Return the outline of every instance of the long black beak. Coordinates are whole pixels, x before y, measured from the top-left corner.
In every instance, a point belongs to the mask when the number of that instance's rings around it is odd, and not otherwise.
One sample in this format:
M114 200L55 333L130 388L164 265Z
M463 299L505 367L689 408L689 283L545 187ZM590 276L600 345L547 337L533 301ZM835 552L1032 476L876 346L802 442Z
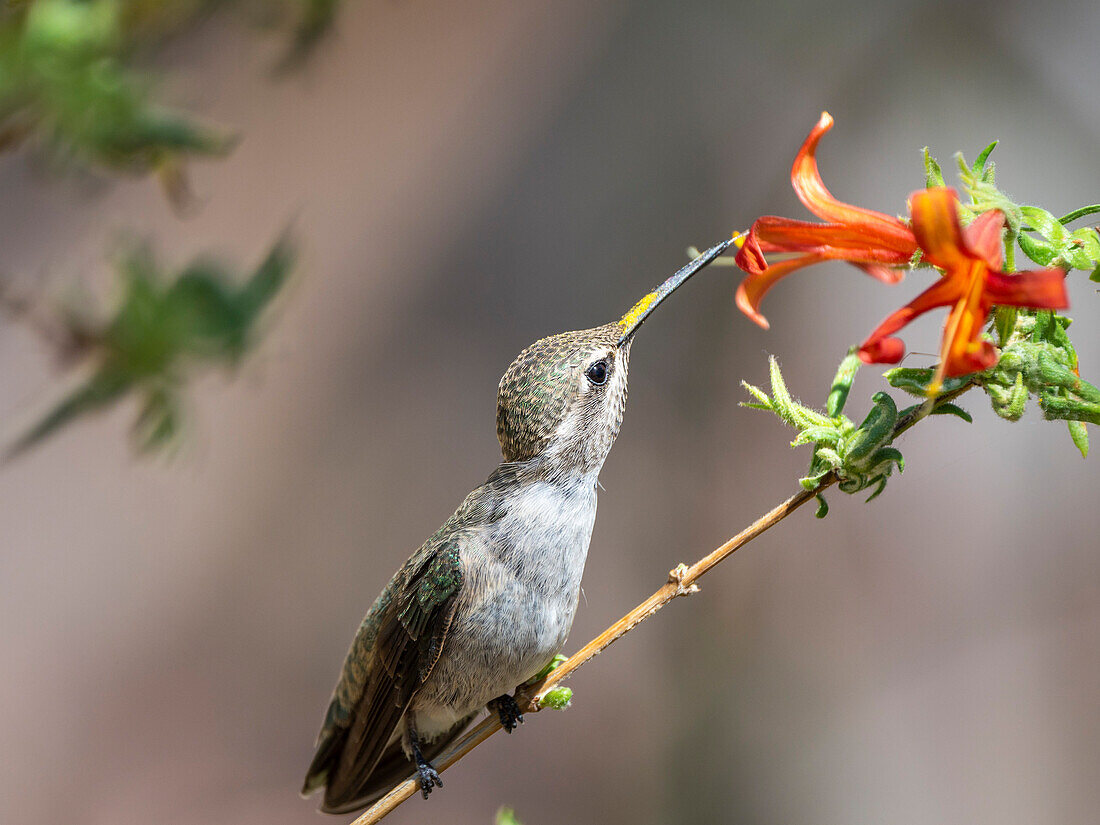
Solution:
M697 272L712 262L736 240L731 238L709 248L636 303L618 322L623 333L616 346L621 346L627 342L642 323L662 301Z

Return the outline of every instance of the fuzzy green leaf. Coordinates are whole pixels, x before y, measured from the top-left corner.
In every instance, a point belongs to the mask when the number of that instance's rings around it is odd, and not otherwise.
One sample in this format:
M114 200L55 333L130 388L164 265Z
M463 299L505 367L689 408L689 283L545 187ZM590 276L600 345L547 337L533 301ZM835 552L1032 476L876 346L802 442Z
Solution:
M1087 458L1089 450L1089 437L1086 424L1081 421L1072 420L1067 422L1070 435L1073 442L1080 452L1083 458Z
M936 159L932 157L928 147L924 147L922 151L925 172L926 188L932 188L945 187L946 185L941 167Z
M952 415L961 419L968 423L973 423L972 416L964 409L950 402L940 404L934 407L930 414L933 415Z
M1000 142L995 140L982 150L976 159L971 169L973 176L982 178L986 169L987 160L992 152Z
M1016 325L1017 315L1017 308L1010 306L996 306L994 313L994 324L997 335L999 346L1003 348L1007 343Z
M1016 239L1021 249L1029 259L1043 267L1049 266L1059 254L1052 244L1046 241L1033 239L1025 233L1020 233Z
M826 414L831 417L836 417L843 411L846 401L857 372L862 362L853 346L839 365L826 402Z
M573 691L567 687L555 687L546 693L539 701L539 706L558 710L564 710L570 706Z
M1100 204L1094 204L1077 209L1059 218L1059 222L1064 225L1068 224L1088 215L1100 213Z

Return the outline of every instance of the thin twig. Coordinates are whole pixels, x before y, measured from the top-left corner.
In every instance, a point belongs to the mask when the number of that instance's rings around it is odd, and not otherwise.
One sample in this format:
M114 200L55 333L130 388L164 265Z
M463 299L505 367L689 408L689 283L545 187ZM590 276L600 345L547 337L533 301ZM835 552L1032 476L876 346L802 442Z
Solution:
M542 681L524 689L521 705L527 713L538 710L538 700L576 670L676 597L697 592L696 581L739 548L778 523L823 490L837 481L836 475L830 475L813 491L802 490L767 513L751 525L690 567L681 567L670 572L669 581L649 597L546 676ZM496 716L491 714L432 762L438 771L444 771L502 727ZM419 786L415 777L400 784L355 820L351 825L371 825L378 822L399 805L419 791Z
M680 566L670 572L668 581L648 598L600 634L540 681L517 692L517 698L524 712L534 712L540 710L539 701L549 691L594 657L675 598L698 592L696 581L738 549L765 532L839 480L834 471L824 476L814 490L802 490L765 514L744 530L689 567ZM433 761L435 769L441 773L502 728L496 715L490 714ZM401 783L357 818L351 825L374 825L420 790L417 779L411 778ZM894 429L894 439L927 415L931 408L953 400L976 385L971 383L938 397L929 408L899 419Z

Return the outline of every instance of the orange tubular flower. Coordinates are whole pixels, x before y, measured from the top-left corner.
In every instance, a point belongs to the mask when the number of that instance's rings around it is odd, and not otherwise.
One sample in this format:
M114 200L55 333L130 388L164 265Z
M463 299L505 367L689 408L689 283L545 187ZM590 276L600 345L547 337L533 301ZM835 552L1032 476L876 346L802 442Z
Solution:
M736 264L748 274L737 289L736 298L737 306L761 327L768 328L768 322L758 310L762 298L775 283L795 270L828 260L846 260L885 283L898 283L905 273L897 267L906 266L918 248L913 231L897 218L840 202L826 188L819 174L815 154L820 139L834 124L829 113L823 113L797 154L791 172L792 186L805 208L827 223L815 223L765 215L754 222L736 257ZM797 254L793 257L769 265L764 256L768 252Z
M984 213L964 229L958 221L956 192L946 187L913 192L910 202L913 231L927 262L943 270L943 276L932 286L908 304L888 317L864 342L859 351L860 358L867 363L898 363L904 354L904 344L892 335L916 317L934 308L953 305L945 326L940 362L929 391L937 392L944 376L959 376L987 369L997 363L998 355L992 343L978 339L992 307L998 305L1050 309L1068 308L1064 270L1056 268L1007 274L1001 271L1003 214L996 210Z

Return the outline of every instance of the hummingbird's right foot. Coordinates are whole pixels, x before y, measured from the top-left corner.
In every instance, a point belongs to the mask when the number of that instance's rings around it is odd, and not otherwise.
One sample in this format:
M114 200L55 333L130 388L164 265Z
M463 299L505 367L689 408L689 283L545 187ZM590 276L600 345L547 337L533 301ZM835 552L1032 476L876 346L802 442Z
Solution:
M510 734L518 725L523 723L524 719L519 707L513 696L505 694L490 701L488 707L491 711L495 711L503 728Z

